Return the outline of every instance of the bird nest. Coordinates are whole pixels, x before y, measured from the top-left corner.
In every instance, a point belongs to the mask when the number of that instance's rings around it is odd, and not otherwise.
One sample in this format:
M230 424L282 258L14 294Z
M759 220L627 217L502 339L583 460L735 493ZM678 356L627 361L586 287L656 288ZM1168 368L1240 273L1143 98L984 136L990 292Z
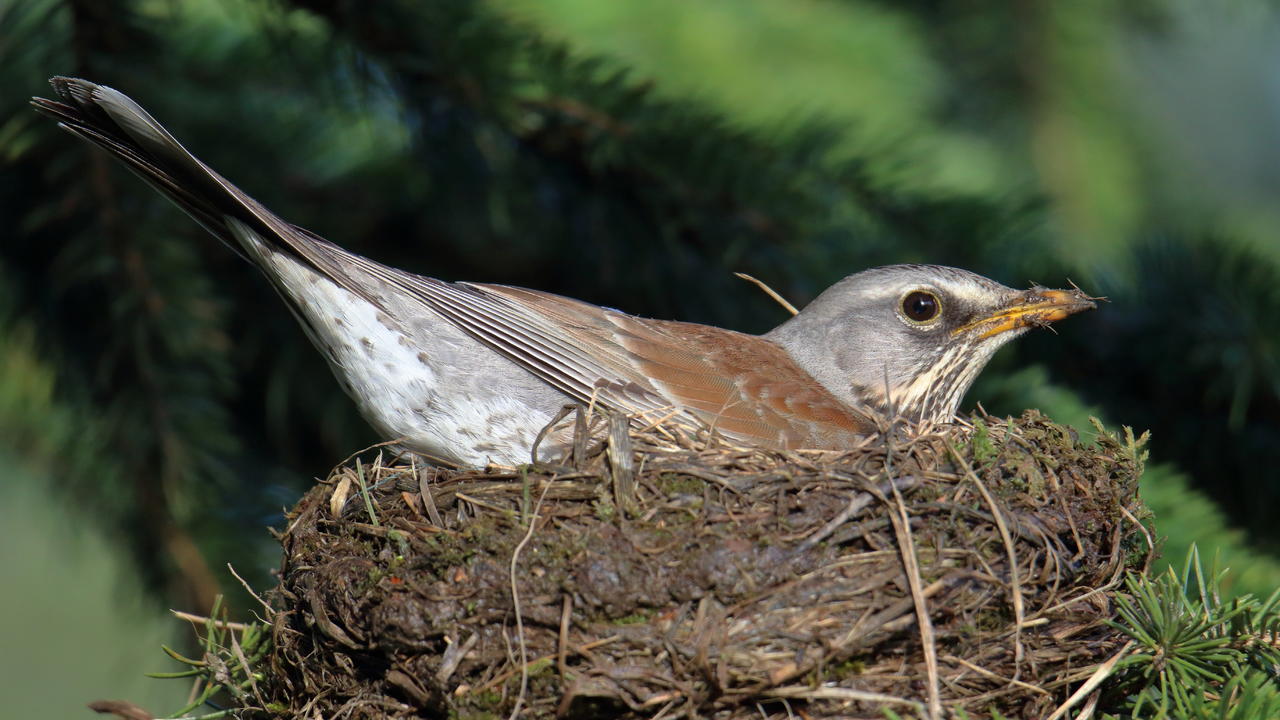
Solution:
M778 452L735 447L680 431L630 432L617 420L600 435L583 434L565 465L471 471L380 464L343 467L305 496L288 517L279 587L269 596L273 639L260 681L243 701L282 716L364 718L611 717L711 718L882 717L885 707L904 715L935 716L943 708L1027 718L1047 716L1120 647L1122 637L1105 623L1113 614L1111 597L1126 569L1144 569L1152 550L1136 488L1142 465L1136 442L1102 432L1090 444L1031 410L1016 421L976 417L970 425L920 434L889 433L842 452Z

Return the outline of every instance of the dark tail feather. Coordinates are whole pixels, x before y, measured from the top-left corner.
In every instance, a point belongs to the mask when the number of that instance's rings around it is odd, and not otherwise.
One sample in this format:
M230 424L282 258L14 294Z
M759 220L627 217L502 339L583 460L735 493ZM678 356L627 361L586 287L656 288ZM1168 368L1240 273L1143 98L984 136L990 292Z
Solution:
M342 259L348 253L304 230L284 221L210 168L189 152L143 108L127 96L111 88L80 79L58 76L50 81L60 101L34 97L31 102L37 111L56 120L62 128L100 147L119 160L222 241L243 255L237 235L229 226L227 218L234 218L250 228L269 244L292 255L341 286L361 296L365 295L343 270Z

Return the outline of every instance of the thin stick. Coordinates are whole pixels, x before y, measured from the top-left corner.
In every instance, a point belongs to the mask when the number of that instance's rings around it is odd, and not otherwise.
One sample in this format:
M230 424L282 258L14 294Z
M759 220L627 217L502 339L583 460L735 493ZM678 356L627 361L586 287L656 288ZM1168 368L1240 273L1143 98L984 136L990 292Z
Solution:
M1122 514L1136 526L1143 535L1150 550L1154 551L1155 547L1154 542L1148 530L1128 509L1121 505L1119 508Z
M213 620L211 618L172 609L170 609L170 613L175 617L182 620L203 625L211 621L220 629L226 629L238 631L243 631L248 629L249 625L237 622Z
M793 316L798 314L799 310L762 281L748 274L739 272L734 272L735 276L741 279L746 280L754 284L786 309Z
M1090 720L1093 716L1101 694L1101 689L1097 689L1092 693L1079 714L1075 720Z
M479 637L478 633L473 632L465 641L460 642L456 641L452 642L446 650L440 667L435 676L438 682L442 684L446 683L453 674L468 652L477 644Z
M427 479L427 468L417 470L419 492L420 498L427 512L427 516L435 526L444 529L444 523L437 507Z
M900 553L913 599L927 672L928 708L930 720L942 720L942 712L936 642L923 589L904 499L895 484L889 482L896 504L889 515L898 538Z
M250 665L250 663L233 632L229 637L233 654L242 667L249 682L255 699L260 707L264 707L266 703L263 698L258 687L253 669Z
M944 659L961 665L988 678L1006 683L1052 697L1052 693L1041 687L1012 678L1007 678L984 668L955 655L946 655Z
M848 700L910 706L918 709L922 706L919 702L886 694L841 687L821 687L815 688L805 685L798 685L771 689L764 692L769 696L779 698Z
M1106 661L1100 664L1088 680L1065 702L1050 715L1046 720L1057 720L1063 717L1071 708L1082 700L1111 674L1116 664L1127 655L1134 643L1131 639L1114 655Z
M528 656L516 577L519 554L530 540L536 529L539 509L554 480L552 477L545 484L532 511L527 532L513 550L509 568L510 588L516 621L517 637L519 646L521 670L520 675L520 688L508 720L514 720L518 717L527 693L528 685Z
M558 645L558 654L557 661L559 674L562 682L567 685L567 665L569 630L572 608L572 594L566 593L562 598L562 604Z
M256 600L263 606L267 614L267 619L270 619L276 611L258 595L251 587L235 570L231 563L227 563L227 567L230 572L240 583L245 590Z

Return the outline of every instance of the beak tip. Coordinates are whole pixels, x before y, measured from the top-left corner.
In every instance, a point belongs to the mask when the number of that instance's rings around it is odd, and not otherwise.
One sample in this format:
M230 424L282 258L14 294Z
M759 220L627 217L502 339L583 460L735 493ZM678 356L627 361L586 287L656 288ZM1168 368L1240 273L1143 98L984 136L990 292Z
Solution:
M1036 293L1028 304L1027 320L1033 325L1048 325L1073 315L1097 308L1097 301L1101 298L1094 298L1075 288L1068 290L1042 290Z
M1046 290L1037 288L1032 298L1032 303L1056 307L1069 314L1097 308L1098 301L1106 301L1106 298L1090 296L1078 289L1064 290Z

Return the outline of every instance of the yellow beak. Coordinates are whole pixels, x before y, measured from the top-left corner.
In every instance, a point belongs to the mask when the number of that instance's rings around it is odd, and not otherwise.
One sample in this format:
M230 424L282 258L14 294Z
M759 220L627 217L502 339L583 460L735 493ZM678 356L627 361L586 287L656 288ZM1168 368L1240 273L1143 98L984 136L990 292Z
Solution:
M990 314L970 322L951 332L953 336L968 332L978 333L978 339L985 339L1009 331L1030 327L1043 327L1074 314L1096 308L1095 300L1077 289L1067 290L1053 290L1041 288L1033 288L1017 295L1013 303Z

